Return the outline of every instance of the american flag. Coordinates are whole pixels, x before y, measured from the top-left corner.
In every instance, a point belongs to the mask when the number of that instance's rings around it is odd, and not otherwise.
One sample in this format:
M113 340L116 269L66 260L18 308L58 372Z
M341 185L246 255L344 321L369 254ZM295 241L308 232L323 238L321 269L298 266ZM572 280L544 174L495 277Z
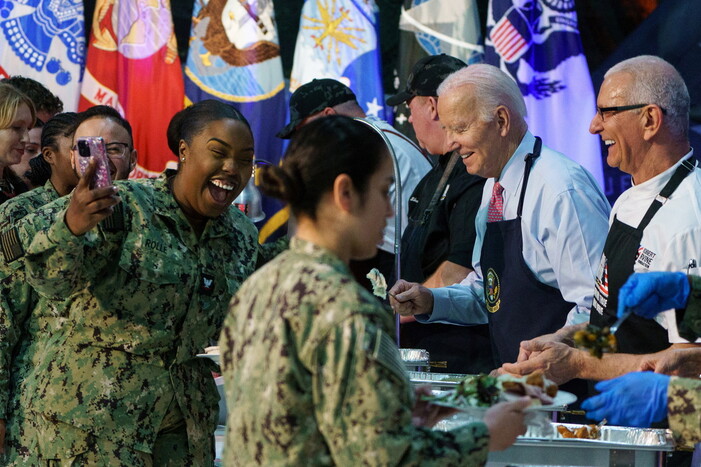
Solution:
M490 37L498 54L508 63L512 63L519 59L528 46L528 42L517 28L513 25L508 16L504 16L494 26L490 33Z

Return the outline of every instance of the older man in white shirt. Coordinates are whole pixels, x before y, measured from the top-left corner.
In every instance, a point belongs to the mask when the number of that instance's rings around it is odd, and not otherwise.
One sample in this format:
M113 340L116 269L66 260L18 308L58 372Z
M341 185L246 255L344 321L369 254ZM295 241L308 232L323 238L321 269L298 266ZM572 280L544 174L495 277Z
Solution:
M520 341L560 329L563 325L587 321L592 299L592 286L604 243L610 206L593 177L584 168L560 154L544 146L527 129L525 104L517 85L498 68L488 65L474 65L450 75L439 89L439 114L453 149L459 151L468 172L488 178L476 220L477 239L473 255L474 270L460 285L430 290L420 285L400 281L391 289L393 309L403 315L415 315L419 322L438 322L468 325L489 323L493 346L497 355L497 364L516 361Z
M620 196L613 207L608 234L597 275L591 323L600 327L611 326L616 320L619 289L633 272L668 271L686 271L688 264L701 259L701 172L698 168L688 138L690 97L684 81L675 68L659 57L639 56L621 62L607 71L597 99L598 110L591 122L590 131L600 136L608 148L607 163L631 175L633 185ZM685 348L699 349L698 344L690 343L678 335L675 310L668 310L651 320L632 315L616 331L619 352L596 358L571 346L573 334L585 325L567 326L556 332L523 342L517 364L504 364L503 371L524 375L540 368L559 384L574 378L605 380L640 369L657 369L657 361L674 359L676 369L664 364L666 371L677 371L686 366L694 370L689 374L681 371L680 375L698 377L697 350L687 354ZM688 355L692 360L685 360L679 355Z

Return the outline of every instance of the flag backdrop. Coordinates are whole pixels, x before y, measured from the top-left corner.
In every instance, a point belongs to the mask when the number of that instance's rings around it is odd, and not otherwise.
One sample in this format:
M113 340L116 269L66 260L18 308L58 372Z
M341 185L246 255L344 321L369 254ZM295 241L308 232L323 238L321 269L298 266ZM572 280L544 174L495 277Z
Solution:
M154 0L147 2L128 0L97 0L95 9L79 106L80 111L97 104L113 106L131 123L134 134L134 144L138 152L137 166L132 176L137 178L158 176L165 168L168 162L177 160L168 148L166 132L169 121L176 112L182 109L184 100L183 79L172 22L169 0Z
M400 17L400 28L399 89L406 88L406 80L415 62L428 55L435 55L443 53L459 58L469 64L483 62L484 50L478 12L475 0L405 0ZM405 102L395 107L394 126L401 132L416 141L414 130L408 119L410 112Z
M15 75L20 75L40 81L63 101L65 111L77 111L82 69L85 52L84 13L82 0L1 0L0 8L0 78Z
M490 0L485 43L485 62L498 66L514 78L523 94L527 105L529 130L541 137L546 145L565 154L589 170L603 187L602 157L599 138L588 132L589 124L596 110L593 88L578 29L574 0L538 0L530 2L522 2L510 0Z
M429 55L437 55L443 53L459 58L469 64L482 61L483 55L483 50L478 11L475 0L414 0L412 9L402 9L400 20L400 29L416 32L416 39Z
M284 80L272 0L198 0L194 6L189 52L185 69L185 89L187 99L192 102L213 98L231 103L243 113L249 121L253 130L256 160L263 163L278 164L283 152L283 141L273 135L285 125L287 109ZM263 209L267 215L260 229L260 242L272 239L281 234L289 215L279 201L271 198L263 197Z
M386 120L388 116L385 109L381 75L380 56L377 29L377 8L374 0L306 0L303 6L295 51L290 83L291 92L315 78L331 78L342 82L353 90L366 114Z

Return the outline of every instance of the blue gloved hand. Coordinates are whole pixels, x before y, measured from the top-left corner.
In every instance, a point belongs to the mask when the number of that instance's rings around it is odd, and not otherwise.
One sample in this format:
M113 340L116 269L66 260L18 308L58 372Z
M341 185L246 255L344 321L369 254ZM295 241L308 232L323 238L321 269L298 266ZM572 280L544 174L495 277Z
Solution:
M607 419L610 424L635 427L648 427L653 423L665 419L667 414L667 392L670 376L648 372L635 372L610 380L600 382L594 387L602 393L584 401L581 407L585 410L588 418L595 420Z
M648 319L654 318L658 313L669 309L685 307L690 293L690 286L686 275L681 272L651 272L633 274L620 289L619 294L617 314L619 318L624 314L626 308L633 308L635 314Z

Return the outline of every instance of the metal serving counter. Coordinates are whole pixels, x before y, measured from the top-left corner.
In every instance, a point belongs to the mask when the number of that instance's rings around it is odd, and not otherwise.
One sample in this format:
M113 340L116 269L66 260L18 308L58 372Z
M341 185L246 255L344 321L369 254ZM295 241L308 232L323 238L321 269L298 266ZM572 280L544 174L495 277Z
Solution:
M536 426L529 427L526 434L518 438L514 445L505 451L490 453L487 467L526 466L541 466L652 467L665 465L667 453L675 450L670 430L658 429L645 429L609 426L601 426L599 439L583 439L563 438L557 431L557 426L561 425L574 430L582 425L553 423L549 429ZM458 417L439 422L434 429L447 431L458 427L470 422L465 418Z

